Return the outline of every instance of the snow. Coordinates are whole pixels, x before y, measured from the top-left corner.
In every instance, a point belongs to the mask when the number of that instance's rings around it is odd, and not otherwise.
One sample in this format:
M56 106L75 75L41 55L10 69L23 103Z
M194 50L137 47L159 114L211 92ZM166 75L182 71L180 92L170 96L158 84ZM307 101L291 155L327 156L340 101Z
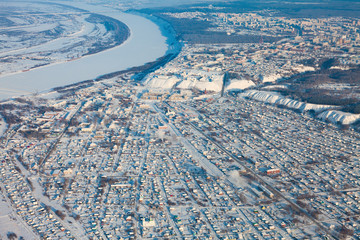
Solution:
M253 90L249 90L251 91L246 91L245 93L241 94L242 96L247 97L260 101L270 103L276 103L280 96L280 94L273 92L259 91Z
M198 152L198 150L190 143L188 139L184 138L183 136L175 126L171 123L168 124L168 125L173 133L177 136L179 140L186 148L189 153L192 157L198 161L199 165L205 169L207 173L213 176L217 177L221 177L225 176L223 172L222 172L211 162L202 154ZM155 105L152 105L157 112L159 112L163 119L167 119L166 118L159 108Z
M0 56L5 56L10 54L14 55L15 54L29 54L39 52L49 51L53 50L53 51L57 50L59 51L67 47L71 47L84 40L83 38L90 35L94 36L98 35L101 36L106 34L106 29L102 28L100 32L98 28L102 25L90 23L85 20L89 15L88 14L77 17L77 21L82 24L82 26L79 31L69 35L60 37L54 40L52 40L42 44L24 48L8 51L4 51L0 53ZM36 26L38 27L33 27L26 31L34 31L39 30L37 31L43 30L40 28L46 28L43 26ZM46 27L48 28L55 27L55 24L48 24ZM62 54L57 54L60 55Z
M62 6L49 5L39 3L29 4L14 2L7 2L6 4L0 3L0 9L4 8L4 11L14 11L23 13L21 14L12 14L13 16L7 18L17 24L14 26L6 27L2 29L4 34L0 34L0 40L3 41L0 47L1 56L5 57L9 57L10 61L5 68L3 65L0 69L0 73L4 73L15 72L19 70L28 69L34 66L29 62L26 68L19 68L16 60L20 58L25 58L34 57L38 59L42 57L50 58L54 55L67 55L70 50L50 49L49 53L41 52L41 49L35 53L31 51L44 44L56 39L57 34L52 36L43 32L48 31L53 33L61 31L60 39L65 37L70 37L71 34L81 29L81 26L86 23L84 16L77 16L65 14L69 12L69 8ZM87 38L85 43L85 37L81 47L86 50L87 46L86 43L90 42L89 47L95 39L91 41ZM42 64L45 61L40 61L34 65ZM20 30L24 34L17 34ZM41 14L41 13L49 12L49 14ZM77 38L74 44L75 45L78 40ZM29 54L34 53L34 55Z
M195 88L204 91L209 91L220 92L222 88L222 81L207 82L203 82L199 81L195 83Z
M281 78L282 76L279 74L274 74L270 75L264 76L262 77L262 81L263 83L270 82L274 82Z
M2 77L0 77L0 99L4 99L29 93L46 91L52 88L95 78L104 74L127 69L135 66L139 66L156 59L164 55L168 49L166 42L166 38L162 35L158 25L143 17L131 14L111 11L107 8L98 6L93 6L85 4L68 2L66 3L111 17L123 22L128 26L131 32L131 36L126 42L119 46L99 53L84 57L70 62L66 62L38 68L33 70Z
M25 20L21 18L8 16L7 19L17 24L25 24L28 22L26 21Z
M39 32L44 31L51 30L58 26L58 24L54 24L55 23L51 24L40 24L36 26L32 27L24 26L26 27L13 28L13 30L22 30L28 32Z
M360 114L356 114L348 113L340 111L334 110L329 110L321 113L317 116L320 119L324 120L328 120L331 122L336 123L340 123L344 125L348 125L353 123L360 119Z
M314 104L306 103L295 100L290 99L282 96L278 93L274 92L261 91L253 90L249 90L242 94L242 96L247 97L260 101L269 103L282 105L287 107L291 109L296 109L302 111L302 112L311 110L315 110L315 112L319 112L330 108L334 108L334 106L330 105L326 105Z
M38 179L39 178L35 176L31 176L33 177L29 177L34 185L34 191L32 191L32 195L43 203L55 209L62 210L60 211L66 212L66 209L61 205L57 202L53 200L51 200L47 197L43 195L42 187L40 185ZM57 217L56 218L61 224L71 231L71 232L76 238L77 239L84 239L86 235L82 225L77 221L72 221L72 218L68 215L67 214L64 220L63 220ZM22 168L22 172L26 172L26 174L30 174L29 173L26 169ZM19 164L18 162L16 163ZM20 167L19 165L17 166Z
M343 83L324 83L326 84L321 84L316 87L320 89L336 90L338 90L336 91L350 89L353 87L349 84Z
M80 31L74 33L69 35L68 37L72 37L85 36L89 35L94 29L95 28L94 24L90 23L86 21L83 21L83 25L84 24L81 28Z
M341 70L350 70L350 67L348 66L334 66L330 67L331 71L332 69Z
M255 86L255 83L253 81L249 80L231 80L230 84L226 87L227 92L228 91L233 90L242 90L248 88L252 86Z
M170 77L162 76L154 76L154 77L148 80L148 86L152 88L156 88L171 89L180 79L175 76Z
M205 91L205 90L209 91L220 92L222 88L223 80L223 74L218 72L211 72L195 71L191 71L193 72L189 72L185 78L184 82L179 84L177 88L186 89L195 88L199 90Z
M222 88L224 74L221 72L212 72L198 71L194 70L186 72L182 72L180 75L166 76L166 70L161 69L152 74L149 75L145 82L146 86L150 88L157 88L168 89L174 87L181 89L197 89L203 91L207 91L220 92Z
M235 170L234 171L230 171L228 174L228 180L233 184L238 187L242 187L247 185L246 179L244 179L244 178L240 176L239 171Z
M28 226L25 226L17 216L15 212L13 212L9 202L6 201L4 197L0 194L0 239L7 239L7 235L10 231L11 232L15 233L19 238L21 235L25 239L37 239L38 237L33 233L32 232Z
M301 73L311 71L315 71L315 68L313 67L301 65L298 66L293 68L293 70L298 71L296 72Z
M360 119L360 114L356 114L348 113L336 110L332 110L337 106L306 103L284 97L274 92L270 92L253 90L249 90L241 94L241 96L250 98L256 100L269 103L282 105L287 107L291 109L296 109L302 112L313 110L318 113L318 118L324 120L328 120L334 123L340 123L344 125L352 124Z
M185 80L181 82L177 87L181 89L190 89L195 87L195 81L189 80Z
M269 85L271 86L266 86L261 89L268 89L266 90L273 89L277 89L275 88L280 89L288 89L288 86L284 85Z
M47 99L55 99L61 96L61 94L55 91L49 91L51 92L46 92L42 94L39 95L40 98Z
M6 130L7 129L7 125L3 118L2 118L0 114L0 136L2 136Z
M212 93L208 93L210 94L204 94L197 96L192 99L196 100L200 100L209 99L209 100L214 98L214 94Z

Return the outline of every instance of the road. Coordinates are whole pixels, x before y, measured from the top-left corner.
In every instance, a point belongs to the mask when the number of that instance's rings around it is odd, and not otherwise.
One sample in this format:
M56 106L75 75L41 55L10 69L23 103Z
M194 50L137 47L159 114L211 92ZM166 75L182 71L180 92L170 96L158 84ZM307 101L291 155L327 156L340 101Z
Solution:
M67 125L57 139L55 143L51 145L46 154L44 158L40 160L38 165L39 167L39 173L41 170L41 168L46 161L49 157L51 154L55 149L57 145L60 141L63 135L65 134L69 127L72 121L72 120L79 112L84 104L86 103L84 102L82 102L78 108L71 117L68 122Z
M200 134L210 141L217 147L221 150L228 156L236 161L249 173L262 185L272 192L274 195L279 197L286 201L291 207L300 212L304 213L305 216L316 225L323 231L332 239L338 239L338 237L336 236L328 229L313 217L306 211L295 203L282 194L282 193L273 187L259 176L255 171L248 167L244 164L243 160L239 158L231 153L224 147L212 138L204 133L204 132L188 120L184 119L183 123L188 125L190 126ZM167 103L165 101L165 104L175 112L178 114L177 110ZM245 158L242 154L241 156L245 159Z

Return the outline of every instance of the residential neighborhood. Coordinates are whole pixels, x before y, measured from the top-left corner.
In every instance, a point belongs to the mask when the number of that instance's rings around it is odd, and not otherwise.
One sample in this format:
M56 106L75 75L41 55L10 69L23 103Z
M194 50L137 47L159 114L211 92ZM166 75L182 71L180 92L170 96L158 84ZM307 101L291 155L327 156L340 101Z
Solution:
M351 17L303 18L278 17L275 10L263 10L240 14L223 12L204 13L200 11L168 12L164 15L179 19L193 19L212 22L211 31L224 33L228 36L257 35L260 41L210 44L182 42L180 53L164 64L152 65L150 69L135 68L45 91L7 99L0 102L0 239L360 239L360 149L359 114L354 111L346 111L349 104L335 105L306 101L292 92L292 87L305 79L304 74L325 70L338 76L336 71L355 71L360 60L360 19ZM325 90L332 95L350 94L352 100L360 99L360 87L350 75L345 82L312 81L312 87ZM292 76L301 76L292 84Z

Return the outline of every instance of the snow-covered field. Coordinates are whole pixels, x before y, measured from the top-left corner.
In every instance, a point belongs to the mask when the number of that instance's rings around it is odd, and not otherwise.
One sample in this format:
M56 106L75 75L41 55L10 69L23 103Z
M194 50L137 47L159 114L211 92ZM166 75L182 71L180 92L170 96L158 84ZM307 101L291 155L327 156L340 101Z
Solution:
M271 75L263 76L262 78L262 82L264 83L271 82L275 82L282 77L280 74L273 74Z
M255 84L253 81L249 80L231 80L230 85L229 83L227 87L226 85L226 89L227 91L234 90L243 90L256 85Z
M128 26L131 32L130 38L123 44L117 47L95 54L83 57L73 61L63 62L42 67L29 71L0 77L0 99L4 99L15 96L45 91L55 87L66 85L86 80L93 79L101 75L130 68L141 65L154 60L164 55L168 49L166 38L162 35L158 25L143 17L120 12L104 7L91 5L80 3L75 3L65 2L79 8L84 9L93 13L98 13L113 18L122 22ZM85 33L89 33L91 27L82 25L84 29L79 29L71 33L83 36Z
M9 3L0 3L0 12L3 16L3 20L0 24L0 76L4 76L13 73L30 70L30 69L49 64L67 61L77 58L92 52L94 48L109 48L117 45L116 35L122 35L126 36L127 32L109 30L104 25L116 25L115 21L109 18L105 19L98 15L93 15L89 13L61 5L52 5L36 3L34 4L15 2Z
M224 74L221 72L211 72L196 70L184 70L179 74L175 73L179 71L175 68L171 68L167 69L161 69L149 75L145 82L149 88L153 88L170 89L176 86L177 88L182 89L197 89L203 91L207 91L220 92L222 88Z

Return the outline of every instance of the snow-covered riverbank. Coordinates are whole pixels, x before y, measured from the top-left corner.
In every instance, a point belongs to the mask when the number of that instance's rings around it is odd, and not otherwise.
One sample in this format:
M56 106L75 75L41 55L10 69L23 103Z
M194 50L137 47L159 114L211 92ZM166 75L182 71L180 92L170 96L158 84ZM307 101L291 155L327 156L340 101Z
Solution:
M158 25L146 18L137 15L115 11L106 7L96 6L80 3L71 3L72 6L114 18L124 23L129 27L131 34L128 40L120 46L92 55L84 57L74 61L56 64L35 69L31 71L18 73L0 78L0 99L4 99L22 95L45 91L55 87L62 86L95 78L101 75L127 69L135 66L139 66L165 55L168 49L167 38L163 36Z

